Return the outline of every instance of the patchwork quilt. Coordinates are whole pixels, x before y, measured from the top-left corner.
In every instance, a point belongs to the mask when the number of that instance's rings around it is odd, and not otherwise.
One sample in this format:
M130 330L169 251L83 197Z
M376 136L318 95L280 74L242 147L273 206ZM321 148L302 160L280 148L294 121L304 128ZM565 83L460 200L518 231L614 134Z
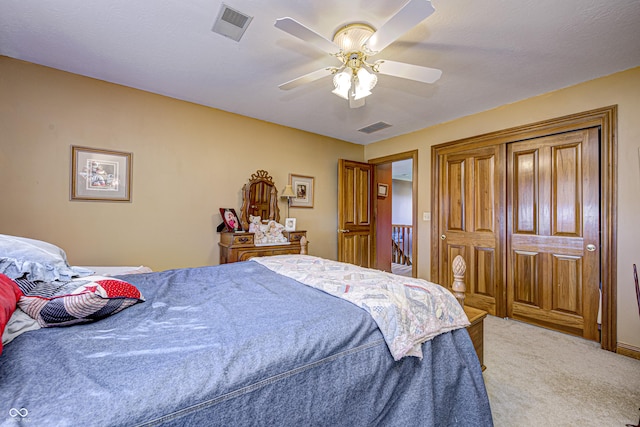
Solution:
M468 326L469 321L462 307L448 290L436 284L420 279L404 277L381 271L306 255L282 255L251 259L275 272L348 301L367 311L374 319L382 333L394 359L398 360L406 356L414 356L422 358L421 344L442 333Z

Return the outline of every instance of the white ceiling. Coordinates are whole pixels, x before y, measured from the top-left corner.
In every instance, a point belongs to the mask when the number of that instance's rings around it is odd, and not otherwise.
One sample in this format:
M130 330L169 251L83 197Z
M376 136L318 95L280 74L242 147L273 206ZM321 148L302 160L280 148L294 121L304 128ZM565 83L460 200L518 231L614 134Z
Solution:
M148 91L359 144L368 144L640 65L640 0L432 0L436 12L375 57L442 69L443 78L431 85L383 75L361 109L349 109L346 101L334 95L330 76L290 91L279 90L278 85L299 76L338 63L336 59L274 27L275 19L290 16L330 39L338 28L350 22L364 22L378 28L404 4L406 0L226 0L227 5L254 18L239 43L210 31L223 2L216 0L0 0L0 54L98 79ZM369 135L357 130L381 120L393 126Z

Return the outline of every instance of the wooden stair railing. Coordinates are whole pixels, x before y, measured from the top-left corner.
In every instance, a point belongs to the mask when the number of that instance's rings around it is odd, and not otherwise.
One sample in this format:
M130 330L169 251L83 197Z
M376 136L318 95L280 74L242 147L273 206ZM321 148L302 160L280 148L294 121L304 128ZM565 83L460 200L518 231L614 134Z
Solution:
M407 225L400 225L392 224L392 263L410 266L412 265L411 250L413 226Z
M410 266L412 265L412 261L410 257L407 256L397 242L392 239L392 263Z

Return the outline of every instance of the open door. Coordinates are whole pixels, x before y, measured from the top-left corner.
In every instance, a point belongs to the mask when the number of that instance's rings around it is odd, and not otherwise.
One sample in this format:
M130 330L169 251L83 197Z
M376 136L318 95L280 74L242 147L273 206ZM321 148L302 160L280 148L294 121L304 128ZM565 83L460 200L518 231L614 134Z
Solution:
M372 267L375 254L373 214L372 209L372 182L374 165L341 159L340 158L338 172L338 261L350 263L365 267Z

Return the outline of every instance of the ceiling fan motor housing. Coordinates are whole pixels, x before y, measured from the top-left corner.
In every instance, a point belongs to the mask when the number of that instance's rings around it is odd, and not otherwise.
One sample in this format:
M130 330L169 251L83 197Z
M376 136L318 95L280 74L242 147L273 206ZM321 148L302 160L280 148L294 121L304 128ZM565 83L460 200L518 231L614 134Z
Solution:
M347 59L345 63L345 65L351 68L356 72L362 65L365 61L366 60L366 56L361 52L352 52L348 54Z

